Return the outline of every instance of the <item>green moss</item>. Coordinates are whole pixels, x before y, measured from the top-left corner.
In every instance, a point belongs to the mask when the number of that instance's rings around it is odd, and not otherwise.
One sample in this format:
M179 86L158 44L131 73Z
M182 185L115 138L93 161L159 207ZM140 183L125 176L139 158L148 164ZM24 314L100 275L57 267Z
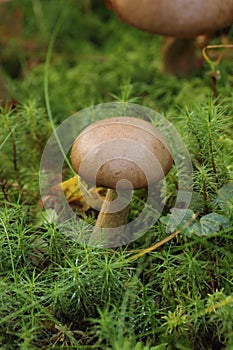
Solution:
M12 9L17 8L23 15L22 45L18 47L21 71L19 79L7 78L9 97L17 100L16 108L10 109L6 106L1 108L0 155L0 349L110 349L117 350L206 349L233 348L232 279L233 250L232 246L233 218L232 203L233 155L232 151L233 109L232 89L233 75L231 59L224 58L220 64L221 78L217 82L218 100L212 99L212 83L207 65L191 76L178 78L164 74L161 67L161 38L131 28L117 19L113 12L106 8L102 1L72 0L65 1L25 0L3 5ZM78 243L64 235L54 221L48 217L39 205L39 166L42 153L52 129L45 97L49 99L53 121L58 125L73 113L94 104L115 101L134 102L156 110L166 117L179 132L191 155L194 172L194 187L190 209L199 214L194 225L160 248L133 261L127 260L133 251L148 247L167 237L166 222L175 201L177 186L177 176L175 168L168 174L165 204L160 220L144 236L127 246L114 249L95 249ZM64 16L56 38L48 71L48 96L44 92L45 62L51 34L60 16ZM134 192L130 215L131 219L136 218L144 205L145 192ZM97 212L90 210L82 216L88 222L94 222ZM208 214L212 214L212 227L205 231L200 228L211 223ZM80 224L79 230L85 234L86 226ZM64 176L70 173L65 167Z

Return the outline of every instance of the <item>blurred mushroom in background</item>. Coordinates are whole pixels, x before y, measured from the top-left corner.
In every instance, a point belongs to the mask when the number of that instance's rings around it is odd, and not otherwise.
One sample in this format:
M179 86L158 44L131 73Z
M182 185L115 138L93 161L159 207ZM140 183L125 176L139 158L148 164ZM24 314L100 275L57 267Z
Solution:
M178 75L183 75L190 74L202 64L197 57L196 53L198 45L203 44L218 32L232 25L233 21L233 0L195 0L191 1L183 0L165 0L161 1L157 0L106 0L107 5L115 11L120 19L135 27L145 31L164 36L162 51L163 68L166 73ZM198 42L196 38L202 35L202 40Z

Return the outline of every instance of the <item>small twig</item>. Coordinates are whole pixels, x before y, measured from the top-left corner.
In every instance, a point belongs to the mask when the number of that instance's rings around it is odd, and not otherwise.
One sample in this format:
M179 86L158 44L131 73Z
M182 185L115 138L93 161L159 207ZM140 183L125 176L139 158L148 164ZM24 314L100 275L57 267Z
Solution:
M207 50L214 49L222 49L220 48L228 49L230 48L231 49L233 48L233 44L220 44L218 45L209 45L205 46L202 50L202 54L205 60L209 65L211 69L211 74L213 93L213 97L216 99L218 95L217 92L217 81L221 76L220 72L217 68L219 64L223 57L223 53L219 54L219 55L216 60L211 59L207 53Z
M220 48L229 49L227 48L233 49L233 44L221 44L217 45L209 45L205 46L202 50L202 54L205 60L210 66L213 71L215 71L215 67L219 64L223 56L223 54L219 55L219 57L214 61L211 59L207 53L207 50L214 49L222 49Z
M14 132L16 127L14 126L13 128L9 120L9 114L6 112L3 116L6 127L8 131L8 134L7 138L10 137L12 144L12 158L13 168L15 173L16 179L20 189L21 193L21 198L24 202L23 187L21 183L20 173L18 163L18 157L17 142L15 136L15 132ZM5 140L4 142L7 140L5 138ZM0 146L2 147L2 146L4 143Z
M208 138L209 150L211 162L212 167L215 179L215 181L217 185L219 184L219 180L217 171L217 167L215 162L213 146L211 131L211 127L212 126L208 127ZM209 114L209 123L211 123L211 118Z
M136 259L160 247L166 243L171 240L186 228L197 218L198 214L196 213L195 213L190 220L185 223L182 227L174 232L164 239L152 246L143 250L136 254L128 258L130 259L127 260L131 261Z
M198 314L198 317L203 316L209 313L215 312L218 309L233 302L233 297L232 295L230 296L224 300L221 301L215 304L210 306L203 310Z
M6 201L11 202L11 199L8 193L7 186L6 182L4 180L0 180L0 186L3 194Z

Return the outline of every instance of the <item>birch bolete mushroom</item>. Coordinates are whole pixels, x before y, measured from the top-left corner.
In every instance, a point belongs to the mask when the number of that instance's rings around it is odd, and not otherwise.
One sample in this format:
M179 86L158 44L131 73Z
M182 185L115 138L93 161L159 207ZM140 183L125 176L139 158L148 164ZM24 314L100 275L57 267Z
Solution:
M107 193L98 217L96 224L96 228L109 228L124 227L127 221L130 198L133 189L137 189L146 188L162 179L169 171L172 166L173 160L167 143L160 131L147 121L138 118L118 116L98 121L85 128L78 136L74 142L71 152L71 159L73 167L77 174L88 183L107 188Z
M107 4L114 10L123 21L142 30L172 38L165 38L165 44L163 50L163 55L164 69L170 73L188 73L193 70L198 61L194 59L195 55L195 40L196 36L201 35L212 34L216 31L225 28L233 23L233 0L191 0L193 1L184 0L107 0Z

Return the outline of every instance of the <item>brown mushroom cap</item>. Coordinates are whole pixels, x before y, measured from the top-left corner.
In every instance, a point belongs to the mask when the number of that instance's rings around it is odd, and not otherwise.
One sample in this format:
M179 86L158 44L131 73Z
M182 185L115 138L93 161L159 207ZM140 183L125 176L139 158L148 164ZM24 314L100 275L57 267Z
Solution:
M71 159L74 170L86 181L95 185L115 189L118 185L120 189L135 188L133 189L145 188L150 184L154 183L162 179L168 172L172 165L173 161L169 147L165 139L158 129L148 122L138 118L120 116L106 119L95 122L84 129L74 142L71 153ZM123 182L120 180L128 180Z
M172 36L186 38L190 38L202 34L208 34L233 24L233 0L108 0L112 7L122 20L133 26L146 31L167 36Z

